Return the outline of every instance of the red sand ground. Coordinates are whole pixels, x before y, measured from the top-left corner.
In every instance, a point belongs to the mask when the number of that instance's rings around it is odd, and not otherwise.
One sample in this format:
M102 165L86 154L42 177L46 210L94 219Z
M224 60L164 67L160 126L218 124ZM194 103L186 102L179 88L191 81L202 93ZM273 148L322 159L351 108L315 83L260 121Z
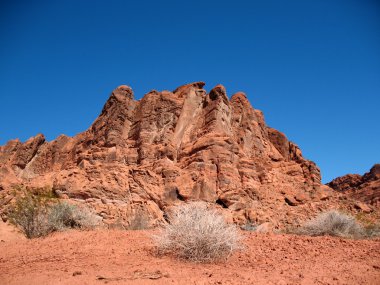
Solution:
M125 231L107 230L85 232L71 231L56 233L45 238L26 240L13 232L3 224L0 227L0 284L106 284L266 284L380 284L380 240L349 240L327 237L316 237L316 238L285 235L245 233L246 249L235 254L224 263L212 264L195 264L178 260L168 256L158 257L154 253L149 231Z

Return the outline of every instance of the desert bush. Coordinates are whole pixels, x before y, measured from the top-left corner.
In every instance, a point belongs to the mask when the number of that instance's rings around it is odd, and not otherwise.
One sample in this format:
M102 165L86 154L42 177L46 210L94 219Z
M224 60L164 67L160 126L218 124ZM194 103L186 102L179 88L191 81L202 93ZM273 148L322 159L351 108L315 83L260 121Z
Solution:
M61 202L57 199L47 195L30 191L22 191L17 194L15 202L11 207L8 214L10 222L20 228L27 238L35 238L45 236L54 231L63 230L68 228L91 229L99 225L101 218L96 215L86 207L82 207L70 204L66 202Z
M375 224L367 225L364 229L366 237L371 238L376 238L380 236L380 224L376 223L378 224Z
M356 220L360 222L363 226L365 235L368 238L376 238L380 236L380 222L376 212L374 211L370 213L368 213L360 212L355 215Z
M210 262L228 258L232 252L241 248L241 236L236 226L226 224L224 217L215 210L207 209L207 204L200 202L192 202L192 203L181 205L174 208L172 212L168 215L169 222L158 234L153 237L156 243L159 252L161 253L174 255L180 258L196 262Z
M257 224L251 222L247 222L239 227L241 228L241 229L245 231L256 231L258 226L257 225Z
M25 234L27 238L34 238L47 235L51 230L48 224L47 216L49 205L49 199L43 196L33 194L29 192L22 192L16 199L9 212L8 216L11 223L19 227L24 234Z
M149 228L149 220L147 214L141 209L137 209L139 210L136 210L133 217L130 221L129 226L126 228L129 230L141 230Z
M74 205L64 201L65 202L59 202L51 206L48 211L48 224L51 229L55 231L62 230L69 228L90 229L94 228L100 224L100 217L99 217L89 209L87 207Z
M319 236L326 235L343 237L354 238L362 237L364 233L361 225L351 216L347 215L335 210L331 210L320 214L303 225L298 231L298 233L306 235L315 236Z

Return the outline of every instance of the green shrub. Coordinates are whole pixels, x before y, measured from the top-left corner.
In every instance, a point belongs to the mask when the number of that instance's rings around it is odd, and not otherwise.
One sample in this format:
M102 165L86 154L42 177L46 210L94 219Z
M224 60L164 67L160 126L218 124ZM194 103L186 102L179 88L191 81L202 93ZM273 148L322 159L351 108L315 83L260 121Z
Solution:
M47 216L49 205L49 199L39 195L33 195L32 193L24 191L17 198L8 215L10 222L19 227L24 234L29 238L34 238L47 235L52 230L49 228Z
M17 196L15 201L10 210L8 215L10 222L20 228L27 238L35 238L45 236L54 231L58 231L70 228L88 229L92 229L100 224L101 218L87 208L86 207L74 205L67 202L62 202L57 199L53 199L50 195L46 195L29 191L21 191Z
M207 209L207 204L200 202L194 202L175 207L172 213L168 215L169 219L169 223L163 228L159 234L153 237L160 253L169 254L195 262L210 262L227 258L236 250L240 249L241 236L236 226L226 224L224 217L215 210Z

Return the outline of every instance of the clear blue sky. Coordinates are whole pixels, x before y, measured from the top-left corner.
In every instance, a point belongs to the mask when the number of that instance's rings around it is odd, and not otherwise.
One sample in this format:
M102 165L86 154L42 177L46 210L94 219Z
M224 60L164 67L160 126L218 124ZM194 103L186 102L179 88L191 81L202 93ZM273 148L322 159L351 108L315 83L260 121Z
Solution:
M174 90L177 86L194 81L205 81L208 90L218 83L225 85L230 96L240 90L246 92L253 106L264 111L267 124L283 132L302 149L304 156L316 162L321 168L324 182L347 173L364 173L380 159L380 0L343 0L213 1L98 1L92 0L30 1L2 0L0 7L0 146L13 137L23 140L42 132L50 141L62 133L72 136L87 129L100 112L111 91L120 84L127 84L133 87L137 100L150 90Z

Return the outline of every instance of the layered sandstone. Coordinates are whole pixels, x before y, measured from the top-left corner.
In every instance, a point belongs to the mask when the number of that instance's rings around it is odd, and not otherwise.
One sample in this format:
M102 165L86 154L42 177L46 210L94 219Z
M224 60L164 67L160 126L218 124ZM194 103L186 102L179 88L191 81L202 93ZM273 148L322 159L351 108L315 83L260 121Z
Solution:
M203 200L217 205L232 220L240 224L248 222L257 223L270 222L277 226L300 222L308 215L322 209L325 201L331 196L333 191L321 183L320 171L314 162L305 159L297 145L289 141L284 134L266 125L262 112L252 107L244 93L240 92L228 97L224 87L220 84L207 93L203 81L182 86L173 91L152 91L136 102L131 88L123 85L113 91L99 116L88 130L73 137L61 136L50 142L46 141L43 135L38 135L23 143L18 140L9 141L5 146L0 147L0 186L2 198L0 207L4 208L11 198L9 193L13 186L21 184L30 187L51 187L60 197L91 205L103 218L106 223L128 226L136 215L144 215L152 224L162 221L165 213L172 205L190 200ZM1 215L7 215L4 209Z
M373 209L374 208L380 208L380 164L375 164L370 170L369 172L363 175L355 174L348 174L337 178L328 183L327 185L335 190L345 194L345 195L362 202L363 203L357 203L357 207L368 212L372 209L367 205L371 205Z

